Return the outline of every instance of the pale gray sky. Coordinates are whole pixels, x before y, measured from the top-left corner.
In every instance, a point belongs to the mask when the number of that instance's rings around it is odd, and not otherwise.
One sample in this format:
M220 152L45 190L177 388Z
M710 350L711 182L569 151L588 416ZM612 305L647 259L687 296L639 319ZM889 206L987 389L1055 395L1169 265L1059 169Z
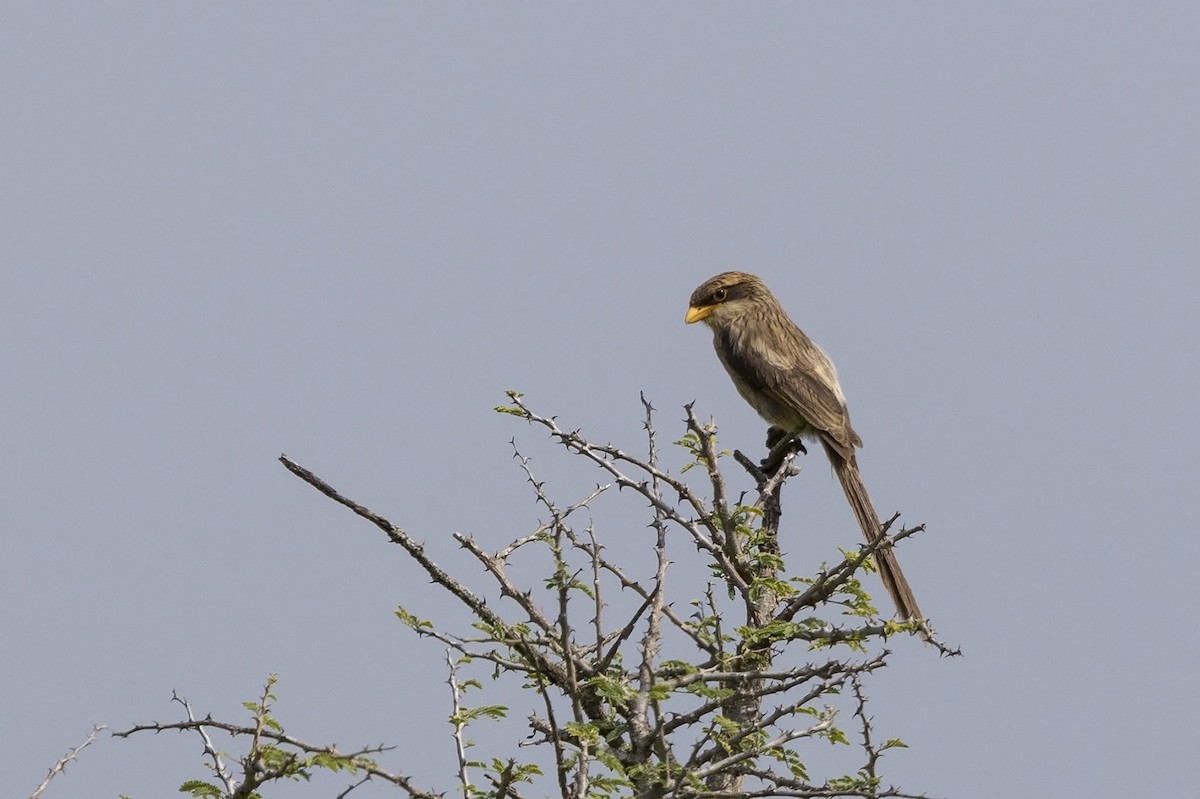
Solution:
M441 561L484 579L448 539L458 529L497 545L532 527L538 514L506 443L515 435L548 478L563 471L563 500L588 479L520 423L491 411L509 387L600 440L640 442L640 390L661 409L662 440L677 436L684 402L718 419L728 446L757 447L763 428L717 366L705 331L681 324L689 293L703 278L732 267L761 274L802 327L835 357L864 448L860 461L877 505L930 528L900 553L923 607L967 657L943 662L914 641L898 642L892 668L872 683L877 723L912 746L886 758L886 778L911 789L954 797L1175 795L1195 744L1196 605L1200 262L1200 4L1169 3L527 5L211 3L10 3L0 8L0 369L0 527L6 550L0 565L0 770L5 794L23 797L92 724L174 719L172 688L215 715L236 718L268 672L280 672L281 718L300 737L400 745L387 764L434 788L454 785L440 650L416 643L390 614L397 603L435 614L444 601L377 532L288 475L274 459L285 452L422 538ZM182 778L203 776L194 738L101 741L52 786L46 797L169 796ZM798 561L857 541L853 520L819 455L787 493ZM640 523L606 532L636 546Z

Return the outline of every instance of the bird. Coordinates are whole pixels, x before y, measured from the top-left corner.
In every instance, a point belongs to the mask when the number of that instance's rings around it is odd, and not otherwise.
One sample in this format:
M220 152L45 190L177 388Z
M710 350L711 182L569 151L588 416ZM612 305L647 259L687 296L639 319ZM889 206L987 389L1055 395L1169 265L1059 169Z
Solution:
M712 331L715 352L742 397L771 426L766 443L773 450L794 440L815 440L822 445L868 544L878 537L882 527L861 477L855 453L863 442L851 425L846 403L833 362L791 319L763 281L751 273L732 271L719 274L702 283L691 295L684 323L704 322ZM890 545L875 551L876 568L901 620L925 622L912 590Z

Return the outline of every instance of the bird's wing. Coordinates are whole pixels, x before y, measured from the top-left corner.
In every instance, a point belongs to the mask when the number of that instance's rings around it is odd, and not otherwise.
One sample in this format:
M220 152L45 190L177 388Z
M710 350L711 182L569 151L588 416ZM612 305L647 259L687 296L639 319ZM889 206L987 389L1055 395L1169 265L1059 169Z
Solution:
M785 341L787 346L769 345L762 338L755 336L731 337L724 349L731 368L735 370L751 385L766 393L778 404L795 412L818 434L846 456L862 443L850 427L845 404L837 385L836 374L829 359L802 331L793 326L788 330L775 330L776 336L781 344Z

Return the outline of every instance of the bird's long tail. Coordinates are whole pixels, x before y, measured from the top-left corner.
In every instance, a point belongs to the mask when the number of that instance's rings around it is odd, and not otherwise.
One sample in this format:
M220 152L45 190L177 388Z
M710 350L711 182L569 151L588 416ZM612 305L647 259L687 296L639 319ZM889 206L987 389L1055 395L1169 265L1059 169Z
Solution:
M879 535L881 524L862 480L854 455L844 456L826 444L825 447L835 472L859 524L865 539L869 544ZM924 620L911 588L902 571L892 546L885 546L875 552L875 561L884 586L891 597L902 620Z

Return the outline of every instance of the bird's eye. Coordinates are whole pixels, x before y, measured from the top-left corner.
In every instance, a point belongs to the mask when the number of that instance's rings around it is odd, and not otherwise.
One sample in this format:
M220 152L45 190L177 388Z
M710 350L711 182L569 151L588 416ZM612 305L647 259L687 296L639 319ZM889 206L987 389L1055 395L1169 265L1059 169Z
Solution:
M724 301L727 296L727 289L721 288L715 291L713 295L715 300L718 302Z

